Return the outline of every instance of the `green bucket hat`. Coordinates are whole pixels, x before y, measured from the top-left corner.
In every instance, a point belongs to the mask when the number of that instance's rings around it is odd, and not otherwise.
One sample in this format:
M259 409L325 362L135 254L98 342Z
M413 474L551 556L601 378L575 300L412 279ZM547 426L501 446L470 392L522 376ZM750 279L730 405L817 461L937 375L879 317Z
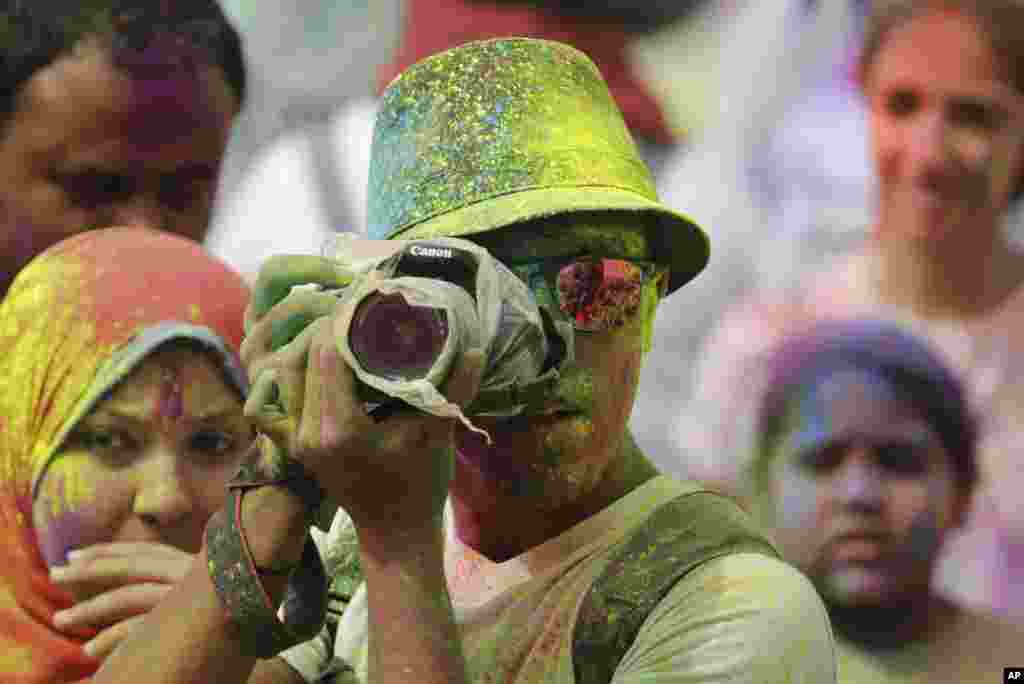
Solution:
M669 292L695 277L708 262L709 249L706 235L693 221L659 203L651 176L597 67L582 52L562 43L537 39L508 38L468 43L418 62L394 79L382 95L375 125L369 173L368 236L374 239L409 239L470 236L528 220L577 211L642 212L648 222L656 260L670 266Z

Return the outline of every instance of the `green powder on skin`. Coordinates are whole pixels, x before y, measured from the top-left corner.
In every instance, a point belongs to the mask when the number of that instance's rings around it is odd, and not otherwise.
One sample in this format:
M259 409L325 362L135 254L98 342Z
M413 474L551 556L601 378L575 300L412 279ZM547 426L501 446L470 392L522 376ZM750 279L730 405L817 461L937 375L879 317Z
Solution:
M581 446L593 433L595 428L593 421L583 416L576 416L571 421L571 429L548 432L544 440L544 447L546 459L557 467L563 467L565 456L578 453Z
M592 372L574 365L568 365L562 369L560 381L556 389L555 399L560 402L571 406L575 409L587 415L592 414L594 407L594 381Z

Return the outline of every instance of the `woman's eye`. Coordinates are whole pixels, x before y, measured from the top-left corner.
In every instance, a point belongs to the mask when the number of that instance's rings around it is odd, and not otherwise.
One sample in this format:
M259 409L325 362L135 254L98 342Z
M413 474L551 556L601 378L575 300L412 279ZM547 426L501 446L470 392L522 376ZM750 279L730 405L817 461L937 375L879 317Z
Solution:
M127 441L125 437L116 433L110 432L86 432L80 436L83 444L92 449L106 450L121 449L127 447Z
M230 436L220 432L212 431L203 431L193 435L190 440L190 446L192 450L209 454L218 455L224 454L233 450L236 441Z
M114 202L129 196L134 192L134 183L131 178L123 174L94 171L86 171L79 173L60 177L60 182L70 198L79 207L94 209Z
M126 465L134 459L137 451L137 444L131 436L117 431L99 430L84 430L74 433L68 440L69 444L92 454L98 460L111 466L117 467Z

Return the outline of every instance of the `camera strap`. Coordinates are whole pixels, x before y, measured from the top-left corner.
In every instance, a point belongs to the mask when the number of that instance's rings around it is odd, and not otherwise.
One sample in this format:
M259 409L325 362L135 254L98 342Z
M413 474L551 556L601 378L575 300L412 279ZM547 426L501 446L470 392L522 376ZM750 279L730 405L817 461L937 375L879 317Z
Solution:
M482 391L478 393L467 411L472 415L484 414L489 412L505 410L513 406L523 406L524 410L538 409L552 399L559 385L560 375L557 369L552 369L537 378L525 383L514 383L502 388Z
M262 584L260 574L285 574L278 570L257 568L241 523L242 500L247 490L268 485L285 487L300 497L307 506L307 517L311 520L322 498L322 492L297 461L279 456L269 474L248 459L234 480L229 483L227 504L211 518L206 529L206 548L211 578L219 598L235 626L245 654L263 659L271 658L284 650L315 636L323 626L326 616L328 582L323 564L314 542L308 532L299 565L286 570L289 580L280 609L284 621L278 620L278 607L274 605Z

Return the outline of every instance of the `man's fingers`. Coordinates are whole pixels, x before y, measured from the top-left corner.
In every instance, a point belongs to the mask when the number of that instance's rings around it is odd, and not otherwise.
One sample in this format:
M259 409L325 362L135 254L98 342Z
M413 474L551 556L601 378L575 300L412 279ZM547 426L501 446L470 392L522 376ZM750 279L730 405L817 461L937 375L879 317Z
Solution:
M281 402L278 384L278 370L268 367L257 374L252 374L252 381L249 393L243 408L243 414L250 419L257 419L265 415L268 407L279 406L283 418L284 408Z
M317 327L323 321L327 321L326 317L318 316L285 345L273 352L250 360L246 368L250 378L257 378L266 369L289 369L304 372L308 357L308 351Z
M270 323L269 330L269 351L273 352L283 348L295 339L319 317L317 313L309 311L303 311L291 315L285 319L275 320Z
M87 627L103 628L147 612L160 602L174 585L159 583L140 583L121 587L97 595L77 603L72 607L56 614L54 618L55 625L62 629L70 629Z
M331 315L339 300L333 295L320 292L298 291L290 294L282 301L248 328L240 350L241 361L247 366L254 360L279 349L296 337L318 317Z
M305 395L307 399L306 413L302 417L299 440L302 444L329 448L340 441L342 430L350 431L370 428L371 424L364 411L356 392L356 379L354 373L341 356L336 347L333 319L325 319L315 333L309 349L310 357L306 373Z
M245 407L246 415L257 419L261 411L267 413L271 420L276 421L282 413L291 418L298 424L305 410L305 387L310 346L319 327L326 325L327 318L320 317L281 350L252 364L249 369L250 377L255 378L256 382Z
M350 283L350 274L340 267L335 261L317 256L280 255L272 257L265 262L260 269L253 291L253 295L245 316L245 327L247 331L276 305L284 300L294 286L312 283L319 284L330 288L343 287Z
M110 626L84 645L84 649L87 654L101 660L106 659L129 634L140 626L146 616L140 615Z

